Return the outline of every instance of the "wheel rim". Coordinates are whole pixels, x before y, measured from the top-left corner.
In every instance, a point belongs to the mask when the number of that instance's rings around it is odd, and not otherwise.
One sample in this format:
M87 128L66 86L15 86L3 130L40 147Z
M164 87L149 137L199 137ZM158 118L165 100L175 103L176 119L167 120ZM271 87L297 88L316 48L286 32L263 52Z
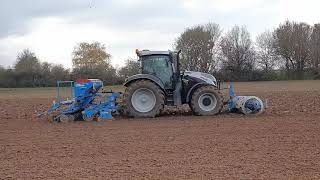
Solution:
M244 107L246 115L247 114L255 114L261 111L262 107L262 103L260 103L260 101L254 98L250 98L252 99L248 99L245 104Z
M217 100L215 96L213 94L209 93L204 93L206 94L203 94L199 97L198 102L200 109L204 111L210 111L214 110L217 104Z
M155 107L156 103L156 97L154 93L150 90L146 88L139 88L141 89L137 89L133 94L131 98L131 101L133 108L139 112L148 112L152 110Z

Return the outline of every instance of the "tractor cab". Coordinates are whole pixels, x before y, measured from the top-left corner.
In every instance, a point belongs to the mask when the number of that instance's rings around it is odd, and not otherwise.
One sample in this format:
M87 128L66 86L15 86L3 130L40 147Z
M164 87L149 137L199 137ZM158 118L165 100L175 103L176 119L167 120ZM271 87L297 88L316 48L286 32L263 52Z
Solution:
M181 105L181 90L182 92L181 78L179 64L179 57L180 51L176 52L172 51L154 51L144 50L140 51L136 50L136 54L137 54L141 63L141 74L150 75L160 80L162 84L167 95L167 103L173 105Z
M154 76L160 79L162 82L166 90L174 90L175 88L176 82L182 77L176 75L180 75L180 71L178 65L178 60L179 52L165 51L151 51L147 50L139 51L137 50L136 52L138 56L141 63L141 74L149 74Z

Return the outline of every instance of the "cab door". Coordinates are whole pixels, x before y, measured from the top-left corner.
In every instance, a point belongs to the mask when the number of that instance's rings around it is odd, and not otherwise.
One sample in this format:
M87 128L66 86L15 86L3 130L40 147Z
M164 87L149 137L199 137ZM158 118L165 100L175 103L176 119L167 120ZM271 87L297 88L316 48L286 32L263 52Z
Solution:
M142 57L142 73L145 74L150 74L155 76L159 78L163 83L165 87L165 89L173 89L173 83L172 85L173 77L173 73L172 64L170 60L170 56L168 55L148 55L150 56L146 56Z

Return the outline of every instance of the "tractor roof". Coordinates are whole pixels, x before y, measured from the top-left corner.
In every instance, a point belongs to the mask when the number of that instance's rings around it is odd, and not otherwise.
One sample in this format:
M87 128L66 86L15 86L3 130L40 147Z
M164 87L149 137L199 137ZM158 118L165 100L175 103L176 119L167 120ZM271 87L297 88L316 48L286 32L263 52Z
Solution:
M142 56L155 55L169 55L170 53L170 51L156 51L142 50L143 51L136 50L136 54L140 57Z

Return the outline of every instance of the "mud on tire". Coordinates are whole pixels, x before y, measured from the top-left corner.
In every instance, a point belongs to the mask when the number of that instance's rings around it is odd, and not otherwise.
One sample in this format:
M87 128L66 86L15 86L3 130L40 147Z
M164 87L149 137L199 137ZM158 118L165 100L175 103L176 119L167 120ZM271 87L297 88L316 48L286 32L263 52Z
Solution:
M164 103L165 99L164 92L154 83L148 80L138 80L129 84L125 91L123 104L124 106L123 113L128 116L133 117L139 117L143 118L154 117L158 115L164 107ZM150 106L150 102L146 102L148 106L149 107L143 107L144 103L143 101L144 95L143 97L143 92L147 92L146 93L151 95L151 99L155 99L155 102L152 101ZM137 100L142 102L137 102L135 103L131 101L137 101ZM140 95L135 95L138 93ZM149 109L147 108L150 107ZM140 107L140 112L139 110Z
M215 115L221 112L221 111L223 107L223 98L221 94L216 90L214 86L202 86L194 91L194 92L191 99L190 107L195 114L198 115L204 116Z

